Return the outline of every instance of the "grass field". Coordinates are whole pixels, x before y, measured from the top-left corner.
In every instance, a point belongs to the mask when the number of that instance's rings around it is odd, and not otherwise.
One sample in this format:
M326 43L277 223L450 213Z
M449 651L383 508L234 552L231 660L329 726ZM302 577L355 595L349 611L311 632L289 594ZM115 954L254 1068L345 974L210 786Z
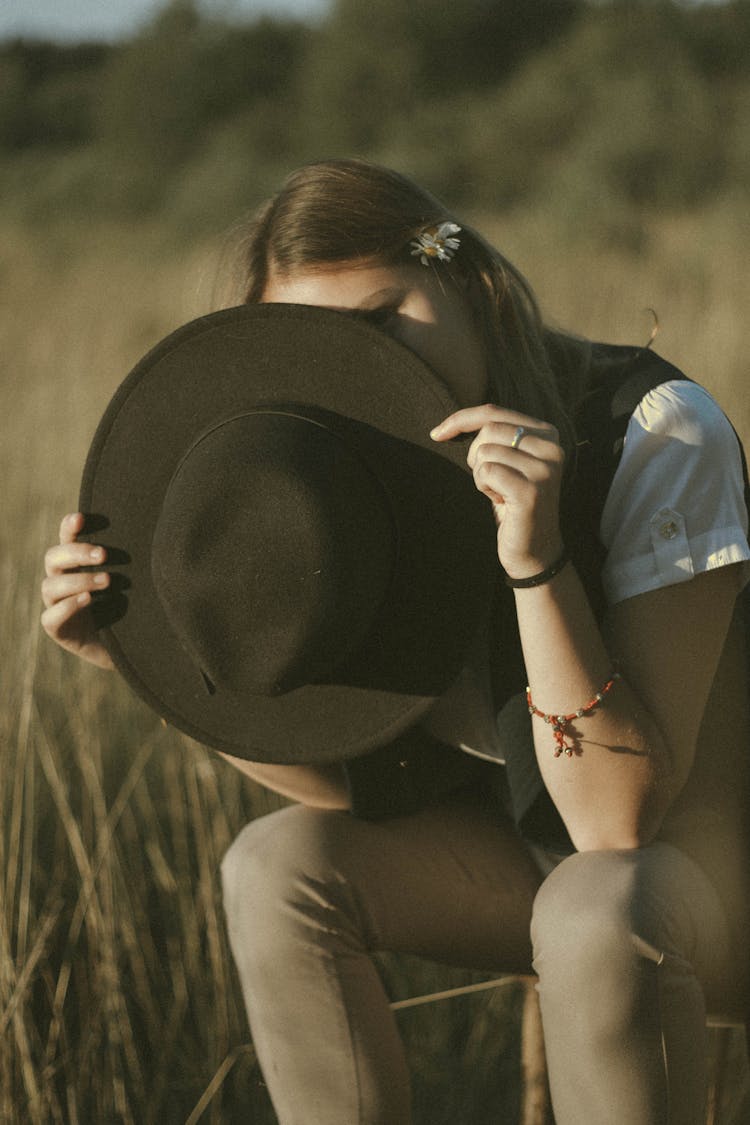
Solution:
M0 1121L12 1123L247 1123L269 1125L273 1120L252 1053L224 934L216 873L221 855L242 823L281 804L202 749L186 743L137 702L114 675L79 666L39 633L39 588L43 550L54 541L61 514L75 508L80 471L94 427L114 388L144 351L175 326L211 307L217 251L211 244L179 249L157 229L68 229L43 237L11 225L2 231L0 334L0 478L2 482L0 670ZM581 333L622 343L647 340L655 308L662 328L656 348L714 391L746 440L750 437L750 402L746 393L746 240L733 220L720 213L665 221L647 228L640 252L598 243L561 249L548 222L532 215L487 220L484 225L530 277L554 321ZM517 1119L517 996L512 992L402 1017L415 1072L419 1125L485 1125ZM430 967L388 965L393 988L403 994L432 986ZM727 1106L737 1103L743 1076L737 1043Z

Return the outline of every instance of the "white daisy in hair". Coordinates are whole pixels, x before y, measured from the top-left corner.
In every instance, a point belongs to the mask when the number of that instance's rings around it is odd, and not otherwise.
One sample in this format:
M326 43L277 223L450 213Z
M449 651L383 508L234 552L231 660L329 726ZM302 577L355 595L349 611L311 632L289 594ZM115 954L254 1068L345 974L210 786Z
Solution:
M423 265L428 266L431 260L450 261L460 245L460 240L454 236L462 230L460 226L453 222L447 221L438 225L425 228L411 243L411 256L418 256Z

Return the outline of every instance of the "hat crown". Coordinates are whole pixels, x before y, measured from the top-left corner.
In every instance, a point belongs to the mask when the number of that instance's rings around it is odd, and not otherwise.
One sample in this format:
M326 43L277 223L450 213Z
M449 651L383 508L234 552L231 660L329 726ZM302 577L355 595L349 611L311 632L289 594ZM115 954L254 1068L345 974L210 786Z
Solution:
M344 418L339 432L291 408L273 407L230 418L201 437L182 460L167 489L153 538L151 564L154 583L168 620L211 692L273 696L325 679L366 641L386 597L397 555L395 527L383 487L346 439Z

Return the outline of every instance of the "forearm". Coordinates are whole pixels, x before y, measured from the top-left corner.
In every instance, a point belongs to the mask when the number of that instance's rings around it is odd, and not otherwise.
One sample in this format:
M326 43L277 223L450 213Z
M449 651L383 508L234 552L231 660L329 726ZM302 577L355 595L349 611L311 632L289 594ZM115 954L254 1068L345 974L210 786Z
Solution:
M675 781L671 756L655 720L633 690L625 669L606 699L588 715L573 720L569 729L574 755L556 757L552 726L534 715L532 723L537 758L542 776L578 850L639 846L654 835L674 795ZM574 567L570 564L550 582L533 588L516 591L516 605L528 679L534 704L546 714L569 714L586 704L610 677L614 665Z
M556 757L553 725L533 717L534 740L542 776L577 849L634 848L650 840L692 770L699 733L724 649L743 572L740 566L722 565L715 555L706 569L694 576L683 569L669 581L621 598L606 611L606 644L572 564L540 585L515 590L516 606L527 674L535 707L549 716L570 714L585 706L610 678L615 659L622 675L600 705L570 723L575 753ZM477 487L491 501L498 528L498 558L510 580L520 583L545 571L560 556L560 497L564 459L557 432L547 423L492 404L455 411L432 434L442 442L470 432L475 434L466 458Z
M348 809L351 805L343 767L337 764L316 766L296 765L278 765L249 761L222 753L223 758L253 780L291 799L312 807L332 809Z

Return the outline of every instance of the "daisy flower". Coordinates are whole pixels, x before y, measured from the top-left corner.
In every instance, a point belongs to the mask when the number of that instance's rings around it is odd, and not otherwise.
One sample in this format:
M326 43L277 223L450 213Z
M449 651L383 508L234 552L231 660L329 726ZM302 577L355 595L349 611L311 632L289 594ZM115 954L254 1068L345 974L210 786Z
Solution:
M460 247L460 239L454 237L462 228L456 224L448 221L435 226L425 228L411 243L411 256L418 256L422 264L426 266L430 264L430 260L449 261L453 258L455 251Z

